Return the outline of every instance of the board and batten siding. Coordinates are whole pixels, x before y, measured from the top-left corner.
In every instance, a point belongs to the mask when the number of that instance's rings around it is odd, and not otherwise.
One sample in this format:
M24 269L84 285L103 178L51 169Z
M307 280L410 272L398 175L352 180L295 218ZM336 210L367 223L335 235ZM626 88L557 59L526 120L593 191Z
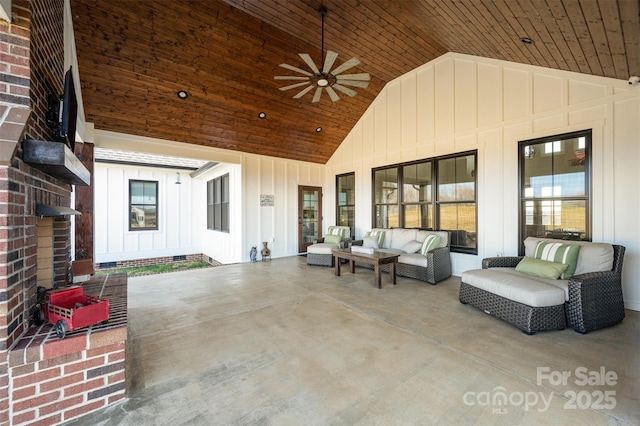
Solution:
M637 213L640 209L640 196L637 183L640 179L640 86L630 86L624 81L452 53L448 53L388 83L336 151L326 166L324 216L326 225L335 222L335 175L355 171L356 185L356 237L361 238L371 227L371 169L377 167L476 149L478 153L477 187L478 256L452 253L453 273L459 276L466 270L480 268L482 258L502 253L509 255L518 253L518 162L517 147L519 141L592 128L592 232L593 240L626 245L623 275L625 306L640 311L640 229Z
M96 162L94 174L95 190L95 254L97 263L200 253L199 248L199 233L195 232L194 224L202 221L197 217L203 214L194 209L194 201L199 185L188 178L189 170L182 170L115 164ZM129 180L145 180L158 182L158 230L129 230ZM177 171L181 176L181 184L175 184Z
M249 255L251 247L256 246L260 252L263 242L267 242L273 258L298 255L298 185L322 187L325 180L324 165L245 153L99 130L94 130L92 137L98 147L201 159L222 163L190 180L187 173L182 174L182 185L175 185L175 170L164 169L167 173L167 186L179 186L183 197L189 197L191 222L182 221L180 245L168 247L163 243L166 238L174 241L176 237L158 236L150 241L132 241L125 216L103 215L101 212L126 211L128 188L124 183L124 166L102 164L95 173L96 191L96 262L196 253L201 253L225 264L251 261ZM227 172L230 176L230 233L206 230L206 182ZM274 206L260 206L260 195L274 195ZM104 197L98 194L112 194L109 190L116 187L123 192L114 203L107 200L117 196L111 195ZM136 167L126 166L145 174L154 173L146 167ZM171 208L178 208L183 218L188 208L181 203ZM160 215L166 216L163 210L165 206L161 204ZM177 227L172 227L165 232L173 233ZM132 247L145 248L142 253Z
M203 235L199 246L200 252L221 263L226 264L242 262L242 221L238 220L241 216L242 185L241 166L236 164L222 163L193 179L198 188L197 194L194 198L194 211L199 212L193 215L195 233ZM207 229L207 182L226 174L229 174L229 232L225 232Z
M245 239L248 245L247 256L251 246L256 246L259 254L263 242L267 242L273 257L294 255L298 253L298 186L303 185L323 187L324 178L324 165L253 155L245 155L243 161L243 174L246 182L244 195L245 207L243 211L246 234ZM260 195L273 195L274 207L260 205Z

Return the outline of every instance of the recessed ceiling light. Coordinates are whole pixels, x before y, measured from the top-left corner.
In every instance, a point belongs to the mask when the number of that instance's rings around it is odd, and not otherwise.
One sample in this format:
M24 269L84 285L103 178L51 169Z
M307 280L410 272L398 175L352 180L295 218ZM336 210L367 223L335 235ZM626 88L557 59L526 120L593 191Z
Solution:
M181 99L187 99L189 95L188 92L184 91L185 90L181 90L177 92L177 96Z
M523 37L519 40L522 42L526 44L533 44L534 42L531 38L525 37Z
M267 116L265 112L260 112L258 115L259 118L261 119L265 119L266 117Z
M322 127L318 127L314 130L318 133L320 133L322 131Z

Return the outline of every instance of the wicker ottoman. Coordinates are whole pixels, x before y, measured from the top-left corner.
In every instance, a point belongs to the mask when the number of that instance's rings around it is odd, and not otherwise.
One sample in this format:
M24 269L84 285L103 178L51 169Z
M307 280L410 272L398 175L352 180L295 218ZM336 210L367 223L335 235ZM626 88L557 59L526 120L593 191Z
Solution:
M334 244L318 243L315 244L311 245L307 248L307 265L314 265L334 267L334 258L332 254L332 250L341 246Z
M531 335L538 331L564 329L566 325L564 305L565 301L565 293L563 289L534 280L515 276L491 269L469 270L462 274L459 297L460 303L472 305L488 314L506 321L514 325L527 334Z

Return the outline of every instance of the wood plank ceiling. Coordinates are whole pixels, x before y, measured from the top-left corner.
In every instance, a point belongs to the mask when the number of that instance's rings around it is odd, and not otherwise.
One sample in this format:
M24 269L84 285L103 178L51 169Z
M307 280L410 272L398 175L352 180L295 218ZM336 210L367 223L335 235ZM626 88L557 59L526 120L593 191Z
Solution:
M386 83L448 52L455 52L625 80L640 73L640 25L638 0L254 0L71 0L85 115L99 129L325 164ZM313 90L297 100L291 97L301 89L277 90L293 82L274 81L274 75L299 75L277 66L283 62L309 71L297 53L309 53L316 64L321 64L321 19L317 11L322 3L328 9L324 34L324 49L339 52L335 67L355 55L362 63L347 72L371 74L369 88L354 88L359 94L332 103L325 92L320 102L312 103ZM190 95L183 101L175 93L185 89ZM533 44L523 44L522 37L532 38ZM264 120L258 117L260 111L268 114Z

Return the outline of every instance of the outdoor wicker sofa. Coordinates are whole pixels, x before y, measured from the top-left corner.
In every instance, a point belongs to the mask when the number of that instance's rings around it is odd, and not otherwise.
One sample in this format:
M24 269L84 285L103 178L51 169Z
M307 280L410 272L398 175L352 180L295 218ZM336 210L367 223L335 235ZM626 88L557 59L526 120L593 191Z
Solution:
M452 268L450 254L451 233L447 231L439 231L423 230L412 228L374 228L367 234L376 233L382 233L382 237L375 249L384 252L399 254L399 258L396 267L396 275L420 280L434 285L452 275ZM439 237L438 245L427 252L421 253L423 243L430 235ZM355 262L355 266L373 269L373 265ZM354 245L366 245L366 239L353 241ZM382 272L389 272L389 265L380 265Z
M459 296L460 303L472 305L488 314L511 323L527 334L533 334L538 331L562 329L567 325L576 331L582 333L614 325L622 321L625 316L621 277L625 247L620 245L572 241L563 241L529 237L525 242L525 256L484 258L482 262L482 270L465 271L462 275ZM516 269L524 257L533 257L538 242L553 243L561 243L580 246L574 275L567 279L551 279L534 276Z

